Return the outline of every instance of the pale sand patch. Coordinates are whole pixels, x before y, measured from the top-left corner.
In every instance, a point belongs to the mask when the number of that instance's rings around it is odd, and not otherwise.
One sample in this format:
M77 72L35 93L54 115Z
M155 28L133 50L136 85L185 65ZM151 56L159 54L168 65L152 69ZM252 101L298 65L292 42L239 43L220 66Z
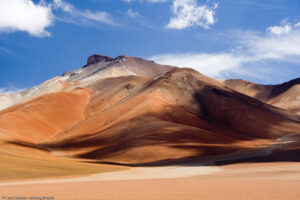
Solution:
M99 174L95 174L90 176L90 178L105 180L128 180L151 179L174 178L176 178L187 177L199 175L212 174L223 171L222 170L222 169L218 167L198 166L170 166L166 167L142 167L132 168L128 170L124 171L110 172Z
M5 196L9 197L16 196L25 196L29 197L33 196L42 197L44 196L53 197L58 200L81 200L85 199L94 200L271 200L299 200L300 192L300 179L296 180L290 180L283 177L293 175L299 177L300 172L293 171L299 169L300 163L255 163L253 164L238 164L222 167L224 172L181 178L167 179L169 178L159 179L129 180L98 181L59 183L18 185L4 186L0 186L0 197ZM228 170L231 173L223 173ZM266 179L266 177L272 177L272 179Z
M0 186L25 185L38 184L60 183L89 182L97 181L118 180L131 180L154 179L177 178L189 177L192 176L212 174L223 171L220 167L197 166L169 166L167 167L135 167L128 170L112 172L108 172L97 174L93 174L89 176L84 177L72 178L59 179L45 180L39 180L25 181L4 183L0 183Z

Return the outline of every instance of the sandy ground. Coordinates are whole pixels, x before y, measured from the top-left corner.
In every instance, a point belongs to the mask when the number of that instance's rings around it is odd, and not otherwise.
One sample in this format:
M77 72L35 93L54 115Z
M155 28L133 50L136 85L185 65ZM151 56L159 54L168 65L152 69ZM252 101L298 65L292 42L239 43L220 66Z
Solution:
M106 165L90 163L86 160L62 157L55 156L44 151L23 147L17 147L14 145L8 145L0 147L0 182L29 180L38 179L52 179L62 177L72 177L87 176L91 174L94 174L106 172L117 171L127 169L127 167L121 166Z
M152 179L156 179L177 178L195 176L200 175L217 173L222 171L222 169L218 167L198 166L169 166L165 167L136 167L126 170L122 171L110 172L106 172L83 177L63 178L59 179L41 180L42 179L34 180L20 181L4 182L0 182L0 186L28 185L40 184L57 183L64 183L87 182L103 181L112 180L129 180Z
M0 186L0 197L18 197L22 196L28 198L33 196L38 197L54 197L54 199L65 199L80 200L84 199L123 200L139 200L143 199L148 200L165 200L170 199L174 200L225 199L285 199L299 199L300 193L300 163L261 163L259 164L246 164L230 165L212 170L207 167L203 168L203 171L188 167L181 167L170 169L169 167L151 168L139 168L121 172L107 173L100 175L86 177L83 179L69 179L48 180L35 182L3 183ZM166 172L174 178L168 178L165 174L163 179L156 176L150 177L151 169L154 174ZM135 180L115 180L114 174L121 179L135 179ZM135 176L145 176L143 180L136 180ZM195 171L203 173L197 176ZM175 174L180 177L175 178ZM129 173L132 177L128 178ZM186 172L190 170L194 172ZM208 169L207 174L204 173ZM197 168L201 169L201 166Z
M298 200L300 196L300 162L267 162L265 163L244 163L221 166L185 165L177 166L155 167L136 167L121 171L108 172L81 177L67 178L56 178L24 181L6 182L0 183L0 198L5 199L19 199L24 196L23 200L31 197L38 197L44 199L64 199L77 200L87 199L104 200L170 200L191 200L208 199L215 200L222 199L239 200L243 199L247 200L266 199L279 200L283 199L292 200ZM261 149L256 152L247 152L237 155L237 158L244 157L255 157L271 153L275 149L294 142L293 137L296 134L279 138L277 142L270 147ZM228 156L232 158L231 153L230 155L219 157L214 160L225 160Z

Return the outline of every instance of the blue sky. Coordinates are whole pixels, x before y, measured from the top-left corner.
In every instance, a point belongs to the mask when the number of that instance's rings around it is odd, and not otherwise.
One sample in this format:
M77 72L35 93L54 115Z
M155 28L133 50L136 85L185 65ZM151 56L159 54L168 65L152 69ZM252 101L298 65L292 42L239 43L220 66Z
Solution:
M86 63L87 56L98 53L111 56L128 55L154 60L159 63L190 67L214 78L240 78L265 84L271 84L283 82L300 76L300 0L294 0L159 0L38 0L0 0L0 92L31 87L66 71L78 68Z

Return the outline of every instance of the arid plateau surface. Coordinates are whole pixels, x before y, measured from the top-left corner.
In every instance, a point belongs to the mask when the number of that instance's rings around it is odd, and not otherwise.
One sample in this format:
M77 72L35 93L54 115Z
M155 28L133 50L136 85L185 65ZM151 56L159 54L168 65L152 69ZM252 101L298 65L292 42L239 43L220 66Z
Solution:
M37 86L15 94L0 94L0 195L3 199L16 198L81 199L167 200L216 199L300 199L300 78L276 85L262 85L238 79L218 80L208 77L192 69L161 65L154 62L135 57L121 56L114 58L102 55L94 55L88 58L87 64L76 70L66 72Z

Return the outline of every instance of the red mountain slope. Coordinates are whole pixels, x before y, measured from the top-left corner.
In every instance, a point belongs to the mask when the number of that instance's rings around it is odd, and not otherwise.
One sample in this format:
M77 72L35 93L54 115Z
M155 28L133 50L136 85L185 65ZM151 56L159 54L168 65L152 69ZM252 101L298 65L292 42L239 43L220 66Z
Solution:
M291 111L297 114L300 114L300 79L295 79L285 83L277 85L261 85L246 81L238 79L232 79L228 80L221 81L225 84L237 91L257 99L264 102L275 106L284 109Z

